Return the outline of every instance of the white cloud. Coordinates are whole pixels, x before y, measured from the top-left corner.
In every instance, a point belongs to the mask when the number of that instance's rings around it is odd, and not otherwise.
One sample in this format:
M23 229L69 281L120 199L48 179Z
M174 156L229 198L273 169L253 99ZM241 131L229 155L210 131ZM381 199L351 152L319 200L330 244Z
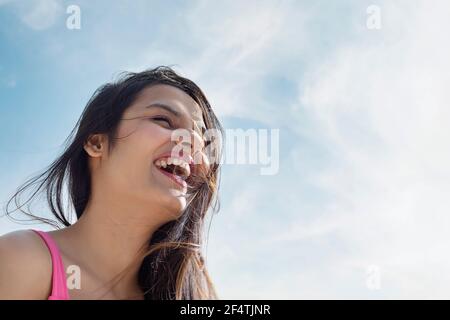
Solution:
M220 116L229 116L242 117L266 123L273 123L275 111L278 107L270 106L261 96L261 90L258 86L264 76L270 75L281 66L285 66L301 49L306 44L307 36L303 29L306 18L306 14L297 2L252 1L240 2L223 2L219 5L202 0L199 6L193 9L187 19L189 28L198 40L197 46L203 48L200 55L186 64L186 71L204 87Z
M225 218L213 221L229 234L214 236L212 246L219 249L227 243L233 245L227 259L221 260L213 256L212 269L225 296L231 298L450 298L450 277L446 271L450 268L450 259L446 254L450 241L449 193L450 189L449 171L450 151L446 146L450 136L448 101L450 97L449 83L450 65L447 58L450 48L440 30L449 30L450 24L444 13L450 8L446 2L417 2L414 7L405 2L380 2L384 27L379 31L357 30L359 36L346 43L337 43L336 48L307 66L306 73L299 81L300 95L298 103L285 113L286 125L298 135L290 138L297 139L287 161L292 171L287 175L273 177L268 189L260 188L249 176L239 184L240 191L220 214ZM373 291L367 287L367 268L371 265L379 266L381 273L381 289ZM312 152L305 141L324 151L324 158L312 159L308 152ZM272 228L266 227L268 210L271 214ZM265 208L271 202L279 206ZM361 16L365 15L365 8L361 7ZM228 177L232 185L236 177Z
M162 23L163 27L159 37L152 40L150 45L125 69L138 70L163 62L176 65L175 69L188 76L201 86L207 94L218 115L222 117L229 116L242 117L271 124L278 115L279 108L270 104L261 97L261 79L279 70L295 60L302 49L307 46L308 34L304 24L309 13L296 1L247 1L243 2L231 1L219 2L199 1L191 5L188 11L179 17L183 30L174 29L172 25ZM168 44L166 38L178 32L174 43ZM291 65L285 71L292 74L298 67Z
M20 7L20 11L21 19L26 25L35 30L44 30L49 28L54 25L58 18L64 13L61 5L60 1L54 0L34 0L32 1L27 1L26 3L22 3Z
M121 38L118 43L104 37L104 27L95 29L98 41L88 38L111 65L128 65L128 69L139 70L163 62L178 64L183 73L194 80L204 89L220 116L244 117L272 126L283 125L296 135L289 136L290 148L281 145L282 157L290 168L282 167L278 176L256 179L245 171L237 170L235 175L228 174L221 179L235 193L223 205L223 210L213 220L209 258L212 274L225 298L282 298L449 297L450 278L446 272L450 265L446 253L449 242L449 169L450 152L446 146L450 134L448 102L450 77L449 48L443 30L449 30L448 2L379 1L382 17L382 30L368 30L365 23L366 9L360 2L349 2L339 11L327 10L331 4L324 1L308 9L303 1L213 2L202 1L188 6L193 10L176 16L184 22L176 26L168 22L155 34L149 31L150 40L129 42ZM266 101L266 97L279 93L280 88L262 87L264 78L282 76L297 84L300 95L294 105L279 100ZM365 285L365 270L371 264L380 265L382 275L380 292L370 292ZM34 5L28 13L36 29L48 27L39 25L39 15L55 22L56 7L50 3L46 10ZM83 52L73 50L74 60L92 56L83 47ZM125 46L131 55L128 60L118 60L114 53L122 53ZM103 24L113 26L112 21L104 20Z
M449 88L450 63L447 58L450 53L450 46L440 30L448 30L450 25L445 13L450 9L450 5L445 1L415 3L414 9L387 1L380 4L382 12L386 14L381 35L369 30L361 41L343 46L334 52L321 64L311 69L302 86L300 102L295 111L311 120L308 136L317 139L333 156L328 162L329 166L320 172L311 172L309 181L332 196L319 208L333 208L312 221L298 219L287 238L300 242L306 237L325 238L330 235L337 237L336 248L338 254L331 263L357 266L361 270L371 264L378 264L384 272L382 294L387 297L407 298L450 297L450 276L441 272L450 268L450 259L445 254L450 243L448 232L450 224L448 195L450 191L449 169L450 151L447 144L450 137ZM300 135L306 132L293 127ZM355 297L364 292L354 292ZM343 294L349 291L343 286Z

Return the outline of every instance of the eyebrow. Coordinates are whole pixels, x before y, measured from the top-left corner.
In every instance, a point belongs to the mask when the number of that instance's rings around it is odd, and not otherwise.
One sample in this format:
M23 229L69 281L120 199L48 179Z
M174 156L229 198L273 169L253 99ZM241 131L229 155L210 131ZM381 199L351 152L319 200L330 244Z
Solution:
M171 113L175 116L177 117L181 117L182 116L180 112L177 111L172 107L168 105L161 103L155 102L157 103L152 103L152 104L145 107L146 108L158 107L167 111Z

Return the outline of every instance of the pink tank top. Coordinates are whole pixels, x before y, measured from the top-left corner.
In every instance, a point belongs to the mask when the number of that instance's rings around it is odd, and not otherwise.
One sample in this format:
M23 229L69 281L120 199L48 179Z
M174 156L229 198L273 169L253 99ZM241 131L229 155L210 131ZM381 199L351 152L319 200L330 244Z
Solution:
M48 300L70 300L67 287L66 282L65 270L61 256L58 248L55 242L49 234L45 232L41 231L33 230L35 232L42 238L48 248L51 255L52 263L52 289L51 294L48 298Z

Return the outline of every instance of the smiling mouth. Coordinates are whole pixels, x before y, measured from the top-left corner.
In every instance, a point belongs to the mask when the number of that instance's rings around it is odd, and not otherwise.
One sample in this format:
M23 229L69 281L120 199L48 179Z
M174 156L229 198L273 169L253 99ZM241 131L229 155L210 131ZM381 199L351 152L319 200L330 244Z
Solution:
M154 161L154 164L159 171L166 176L172 180L178 185L184 188L187 188L187 183L186 181L189 177L191 173L191 169L189 164L181 158L176 158L168 156L164 156Z
M185 188L187 188L187 183L179 176L175 174L171 173L167 171L162 168L156 166L157 170L159 171L166 176L176 183L176 184L184 189Z

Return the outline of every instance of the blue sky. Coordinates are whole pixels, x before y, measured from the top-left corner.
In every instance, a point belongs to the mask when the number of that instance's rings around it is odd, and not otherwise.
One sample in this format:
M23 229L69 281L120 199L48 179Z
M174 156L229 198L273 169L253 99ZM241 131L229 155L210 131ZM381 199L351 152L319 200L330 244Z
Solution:
M123 70L138 71L165 63L202 86L225 128L280 128L280 169L277 175L262 176L257 165L227 165L223 167L221 194L222 209L213 219L209 237L207 261L221 298L450 298L450 259L445 255L449 245L449 151L446 147L450 134L448 102L450 64L448 60L450 46L443 30L449 30L450 21L446 15L450 6L446 1L328 1L114 1L0 0L0 201L4 202L23 180L47 165L55 158L93 91ZM81 8L81 30L66 29L66 7L73 3ZM380 7L381 29L371 30L366 27L368 5ZM0 233L26 227L0 219ZM381 285L374 289L369 283L374 265Z

